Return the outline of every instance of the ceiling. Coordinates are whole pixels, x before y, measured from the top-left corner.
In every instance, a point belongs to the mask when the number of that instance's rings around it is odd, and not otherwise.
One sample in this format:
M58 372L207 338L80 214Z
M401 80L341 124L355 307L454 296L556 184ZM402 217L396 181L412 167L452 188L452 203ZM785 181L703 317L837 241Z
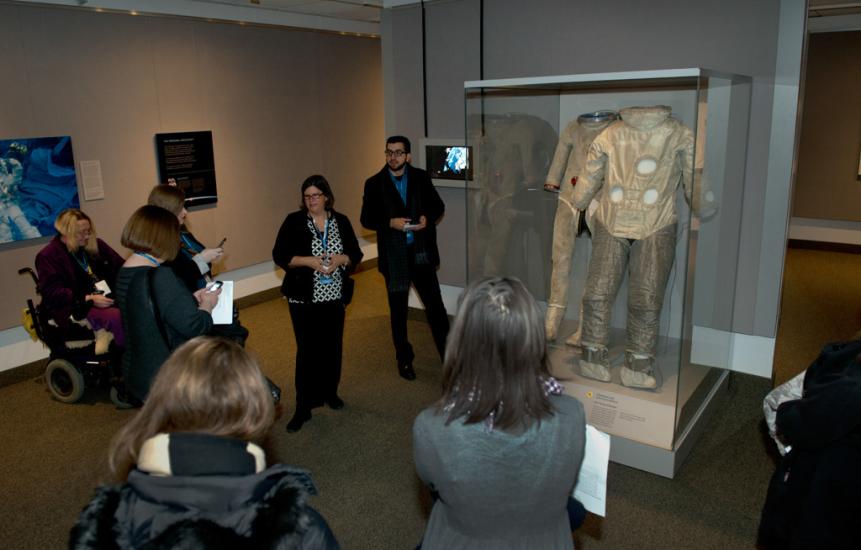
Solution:
M156 15L190 17L208 20L237 22L241 24L254 24L325 30L343 33L376 36L380 34L380 18L383 7L399 5L401 0L104 0L18 0L23 3L46 4L103 12L128 13L135 15Z
M852 2L836 0L809 0L808 9L809 17L821 17L847 15L861 13L861 2Z
M383 4L382 0L196 0L201 3L224 4L236 6L251 7L258 10L264 10L330 17L349 20L380 23L380 13Z
M379 36L382 9L419 3L421 0L20 0L27 3L53 4L75 8L103 11L190 17L220 21L316 29L352 34ZM809 0L809 17L816 18L856 14L861 13L861 1L829 0Z

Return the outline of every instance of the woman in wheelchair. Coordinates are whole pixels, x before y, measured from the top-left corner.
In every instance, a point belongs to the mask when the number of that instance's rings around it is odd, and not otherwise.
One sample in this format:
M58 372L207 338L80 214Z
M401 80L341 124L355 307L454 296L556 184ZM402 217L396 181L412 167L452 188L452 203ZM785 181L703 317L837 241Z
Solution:
M96 334L95 354L105 354L108 350L112 339L119 348L125 345L120 311L114 302L112 292L118 272L124 261L110 246L96 236L94 225L90 217L79 209L71 208L60 212L54 224L58 233L36 256L35 264L39 281L39 292L42 297L41 307L60 329L72 335L74 324L88 325Z

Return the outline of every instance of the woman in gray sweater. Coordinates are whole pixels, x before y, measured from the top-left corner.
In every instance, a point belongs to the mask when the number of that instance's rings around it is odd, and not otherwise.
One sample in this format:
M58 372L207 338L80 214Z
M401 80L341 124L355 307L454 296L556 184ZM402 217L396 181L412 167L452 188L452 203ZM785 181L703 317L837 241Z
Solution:
M561 385L550 375L542 316L533 298L517 278L487 278L470 285L463 296L446 346L442 400L419 414L413 426L415 463L419 477L428 485L436 498L422 543L422 549L570 549L574 546L566 507L582 461L585 439L585 422L582 404L563 393Z

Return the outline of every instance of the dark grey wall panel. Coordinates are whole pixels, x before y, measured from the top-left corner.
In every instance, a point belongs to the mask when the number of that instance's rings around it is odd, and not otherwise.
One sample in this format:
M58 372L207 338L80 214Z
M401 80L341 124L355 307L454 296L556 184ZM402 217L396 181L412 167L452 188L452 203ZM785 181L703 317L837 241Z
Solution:
M387 111L394 114L385 121L385 128L388 135L396 134L405 135L414 140L422 136L424 132L423 98L421 9L414 7L384 10L382 24L391 30L390 46L387 52L391 59L391 66L387 68L386 79L391 80L393 85L388 88L386 97ZM387 94L389 89L393 90L392 95Z
M446 206L445 217L438 227L438 240L441 256L441 264L438 276L441 283L456 286L465 286L467 282L466 269L466 240L468 236L466 230L466 209L465 193L463 189L439 187L438 191Z
M447 1L426 5L427 51L427 73L428 89L434 92L428 94L428 137L435 138L464 137L464 105L463 82L480 79L480 13L478 0L459 1Z

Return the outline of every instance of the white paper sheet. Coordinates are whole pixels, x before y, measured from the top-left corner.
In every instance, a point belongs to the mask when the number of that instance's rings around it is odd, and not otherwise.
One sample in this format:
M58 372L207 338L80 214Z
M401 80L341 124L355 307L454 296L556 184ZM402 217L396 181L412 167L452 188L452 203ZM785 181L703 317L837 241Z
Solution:
M219 297L218 302L212 313L213 321L215 325L228 325L232 323L233 319L233 299L234 281L223 281L223 285Z
M610 443L611 439L609 435L596 429L590 425L586 425L586 440L584 457L579 474L577 484L574 489L573 496L581 502L587 510L602 517L606 516L606 497Z

